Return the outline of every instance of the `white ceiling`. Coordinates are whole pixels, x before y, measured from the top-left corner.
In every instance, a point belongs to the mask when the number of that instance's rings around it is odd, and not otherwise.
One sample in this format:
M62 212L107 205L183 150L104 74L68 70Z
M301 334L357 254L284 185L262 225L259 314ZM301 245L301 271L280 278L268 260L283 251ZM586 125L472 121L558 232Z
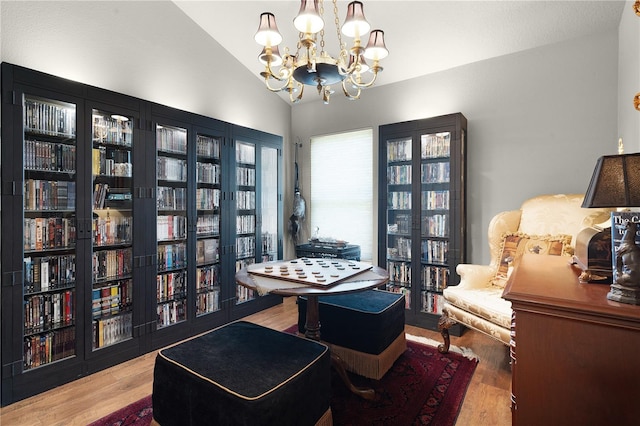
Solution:
M385 69L379 76L376 85L383 85L449 69L459 66L608 30L618 27L625 2L612 0L594 1L575 0L525 1L521 0L467 1L398 1L362 0L366 17L372 28L384 30L389 56L380 63ZM275 14L278 27L284 38L280 46L281 54L287 46L294 52L298 37L292 22L298 11L300 2L296 0L230 1L191 1L173 0L176 5L253 73L258 79L263 67L256 59L262 48L252 39L258 27L260 13L268 11ZM328 52L334 56L338 50L332 2L325 0L325 45ZM340 23L344 21L348 1L337 1ZM306 92L305 101L318 100L314 92ZM343 36L343 41L350 43L351 39Z

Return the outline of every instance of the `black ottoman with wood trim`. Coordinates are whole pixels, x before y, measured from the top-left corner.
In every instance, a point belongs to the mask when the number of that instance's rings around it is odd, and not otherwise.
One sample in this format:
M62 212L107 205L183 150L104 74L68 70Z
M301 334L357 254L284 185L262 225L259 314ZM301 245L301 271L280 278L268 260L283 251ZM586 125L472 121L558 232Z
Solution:
M154 423L164 426L179 425L298 425L332 425L330 406L331 388L331 362L328 347L321 343L244 321L237 321L159 351L155 363L152 400Z
M342 359L347 370L366 377L378 380L383 377L396 360L407 349L404 330L405 320L405 295L376 289L366 291L319 297L319 317L321 325L320 333L322 342L327 344L333 353ZM301 334L305 332L307 301L302 295L298 300L298 329Z

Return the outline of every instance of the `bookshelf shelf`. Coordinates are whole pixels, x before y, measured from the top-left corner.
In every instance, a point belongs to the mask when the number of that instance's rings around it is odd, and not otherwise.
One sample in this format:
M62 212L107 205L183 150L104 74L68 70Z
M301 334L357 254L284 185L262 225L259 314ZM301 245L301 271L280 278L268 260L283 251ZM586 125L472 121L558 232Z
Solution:
M91 218L92 277L91 300L91 352L133 339L133 308L135 303L133 277L133 248L135 227L133 205L133 175L136 170L133 160L133 150L138 141L133 128L134 117L118 109L110 110L91 108L92 159L91 168L93 192Z
M228 164L221 164L221 153L224 146L224 139L219 136L198 132L196 136L196 210L197 214L196 233L196 299L195 303L196 317L203 317L222 309L220 260L221 260L220 210L221 206L223 174Z
M379 232L379 265L386 265L391 277L386 289L405 294L407 323L436 330L441 304L441 292L448 285L456 285L459 279L455 272L456 265L464 261L465 247L465 166L466 120L460 113L444 116L380 126L380 161L379 184L380 191Z
M21 165L24 173L20 180L22 187L22 244L18 243L18 248L22 248L23 277L21 301L22 305L21 349L22 370L26 371L74 356L76 352L75 343L77 339L74 326L77 315L75 300L77 296L75 275L76 267L76 235L75 224L77 163L76 148L76 103L24 93L20 103L25 107L17 130L18 140L23 156Z
M188 281L187 208L189 201L187 183L189 170L187 152L188 129L159 122L155 126L156 145L157 151L156 160L157 192L158 196L156 220L157 261L156 296L156 325L158 329L171 326L186 321L190 313L187 302L189 285Z

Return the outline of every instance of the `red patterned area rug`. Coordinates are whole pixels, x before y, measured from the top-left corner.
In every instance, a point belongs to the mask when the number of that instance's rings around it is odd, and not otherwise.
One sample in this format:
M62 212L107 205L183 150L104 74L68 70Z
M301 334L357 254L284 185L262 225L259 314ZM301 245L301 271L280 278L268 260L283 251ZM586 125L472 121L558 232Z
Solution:
M145 426L150 425L153 416L152 411L152 402L151 395L149 395L102 418L90 424L89 426L104 426L108 425L113 426L124 426L128 425Z
M379 397L374 401L366 401L354 395L335 377L331 405L335 425L434 425L441 426L454 425L469 384L478 362L477 358L469 359L457 353L440 354L435 347L407 340L407 350L398 359L384 377L378 381L364 379L358 376L351 376L356 385L373 387Z
M413 336L408 336L407 349L399 358L389 372L379 381L365 379L359 376L351 376L356 385L373 387L379 397L374 401L367 401L349 392L335 373L333 379L333 392L331 404L334 425L428 425L441 426L454 425L471 379L478 362L477 358L452 351L448 354L440 354L436 347L414 341ZM148 426L152 418L151 395L93 423L89 426L125 425Z

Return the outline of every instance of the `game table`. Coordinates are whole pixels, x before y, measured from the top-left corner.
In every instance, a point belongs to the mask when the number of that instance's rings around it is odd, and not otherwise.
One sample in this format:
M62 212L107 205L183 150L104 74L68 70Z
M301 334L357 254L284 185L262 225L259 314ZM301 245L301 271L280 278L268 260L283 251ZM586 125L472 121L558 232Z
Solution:
M277 261L250 265L240 270L235 277L237 283L258 292L259 295L272 294L284 296L303 296L307 298L306 328L305 337L318 341L321 340L321 328L319 314L319 304L318 297L362 291L378 287L385 284L389 278L387 271L379 267L357 261L338 259L301 258L288 261ZM375 395L373 389L358 388L352 384L340 359L332 355L332 361L341 377L350 390L366 399L373 399ZM285 275L280 269L287 265L289 274ZM345 271L339 270L335 262L339 262L341 266L345 266ZM318 279L316 271L321 271L323 277ZM329 266L318 264L323 261L329 262ZM270 266L271 272L267 272ZM319 282L324 278L325 282Z

